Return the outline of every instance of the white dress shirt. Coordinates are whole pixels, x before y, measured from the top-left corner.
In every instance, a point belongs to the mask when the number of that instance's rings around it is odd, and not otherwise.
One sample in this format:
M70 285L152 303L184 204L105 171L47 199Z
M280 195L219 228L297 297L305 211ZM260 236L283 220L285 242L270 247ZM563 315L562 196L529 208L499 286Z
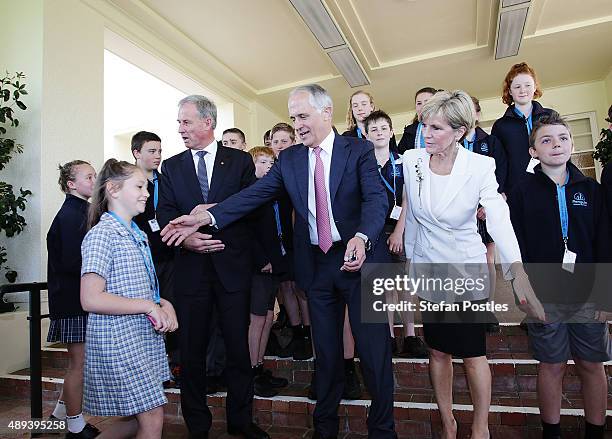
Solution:
M332 242L340 241L341 238L335 223L333 216L330 194L330 177L331 161L334 143L335 134L333 130L330 133L320 144L321 150L320 156L323 163L325 178L325 184L327 196L327 201L332 238ZM309 171L308 194L308 217L310 240L312 245L318 245L318 236L316 222L316 206L315 193L314 176L316 160L316 155L313 148L309 148L308 154L309 158Z
M215 159L218 148L217 142L214 138L213 141L202 150L208 152L204 156L207 173L208 184L210 189ZM192 156L195 168L196 174L198 176L198 166L200 158L197 154L201 150L191 149Z

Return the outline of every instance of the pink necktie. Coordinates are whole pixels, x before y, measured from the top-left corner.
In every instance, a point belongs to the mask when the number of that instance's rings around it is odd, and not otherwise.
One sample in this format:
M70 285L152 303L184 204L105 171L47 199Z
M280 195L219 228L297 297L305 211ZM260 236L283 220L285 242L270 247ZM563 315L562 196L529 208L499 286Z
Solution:
M324 166L320 155L321 151L321 147L319 146L313 149L316 156L314 176L316 215L316 221L319 247L324 253L328 252L332 245L332 240L330 220L327 199L327 193L325 185L325 179Z

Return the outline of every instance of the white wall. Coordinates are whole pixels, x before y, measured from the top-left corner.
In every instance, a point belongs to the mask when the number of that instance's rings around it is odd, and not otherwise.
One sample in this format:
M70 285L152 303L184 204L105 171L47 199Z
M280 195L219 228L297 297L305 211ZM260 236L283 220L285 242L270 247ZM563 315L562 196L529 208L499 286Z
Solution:
M612 69L608 74L604 81L607 94L607 101L608 109L612 104Z

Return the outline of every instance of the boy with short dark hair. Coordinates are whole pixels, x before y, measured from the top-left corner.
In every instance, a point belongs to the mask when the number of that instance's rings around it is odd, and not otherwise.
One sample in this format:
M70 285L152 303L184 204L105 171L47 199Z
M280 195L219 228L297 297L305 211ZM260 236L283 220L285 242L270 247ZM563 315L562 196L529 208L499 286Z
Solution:
M601 304L596 303L592 292L595 278L595 263L610 262L610 233L602 189L596 181L583 175L570 160L573 149L573 141L568 125L555 111L540 118L534 125L529 142L529 154L541 162L534 169L534 174L529 174L513 188L508 199L513 226L520 246L523 260L536 294L543 303L546 313L546 323L528 323L530 346L534 356L540 363L538 374L538 399L545 439L560 438L560 416L563 378L568 359L573 359L581 380L585 414L585 438L604 438L607 401L607 379L603 363L612 359L612 349L607 323L594 319Z
M388 198L388 209L384 229L384 239L380 239L374 251L374 261L380 263L400 262L405 261L403 245L404 240L405 212L404 181L402 161L401 156L390 148L391 140L394 136L391 118L383 111L375 109L364 121L366 138L373 143L380 177L385 187ZM404 334L400 356L411 358L428 358L428 351L422 340L415 335L414 324L414 312L399 312L403 324ZM388 302L398 303L398 293L394 292L386 297ZM389 313L390 335L394 338L393 324L394 320L393 313Z
M244 132L238 128L234 128L230 128L223 131L222 142L223 146L241 150L247 150L246 138Z

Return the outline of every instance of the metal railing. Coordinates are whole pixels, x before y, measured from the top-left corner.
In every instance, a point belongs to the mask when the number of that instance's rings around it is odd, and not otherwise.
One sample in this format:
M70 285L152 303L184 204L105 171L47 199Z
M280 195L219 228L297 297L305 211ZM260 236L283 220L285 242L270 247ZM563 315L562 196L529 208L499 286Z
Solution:
M30 387L31 419L41 419L43 414L42 405L42 369L41 346L41 320L50 316L47 314L41 316L41 290L47 290L47 282L35 282L33 283L9 284L0 285L0 303L4 303L4 295L10 293L29 292L29 314L27 318L29 321L29 339L30 361Z

